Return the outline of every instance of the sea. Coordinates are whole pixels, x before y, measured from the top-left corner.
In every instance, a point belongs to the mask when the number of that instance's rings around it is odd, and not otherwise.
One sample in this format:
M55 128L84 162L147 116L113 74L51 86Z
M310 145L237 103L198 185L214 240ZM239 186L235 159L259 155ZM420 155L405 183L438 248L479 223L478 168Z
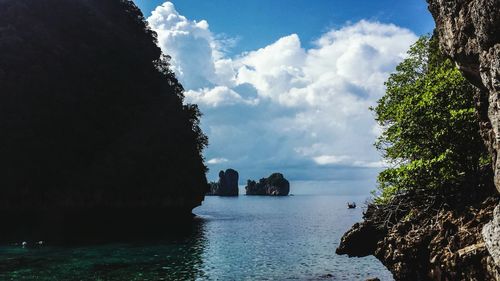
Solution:
M364 204L370 198L369 193L348 192L361 184L352 181L312 183L306 182L292 182L290 197L244 196L244 187L240 187L240 197L227 197L207 196L203 204L193 210L195 217L189 232L180 237L160 239L156 241L143 241L112 243L93 245L73 245L57 246L46 243L23 248L20 243L0 245L0 280L103 280L304 280L364 280L376 277L383 281L393 280L391 273L374 257L352 258L336 255L335 251L343 234L355 223L361 221ZM358 208L348 210L346 202L357 202Z

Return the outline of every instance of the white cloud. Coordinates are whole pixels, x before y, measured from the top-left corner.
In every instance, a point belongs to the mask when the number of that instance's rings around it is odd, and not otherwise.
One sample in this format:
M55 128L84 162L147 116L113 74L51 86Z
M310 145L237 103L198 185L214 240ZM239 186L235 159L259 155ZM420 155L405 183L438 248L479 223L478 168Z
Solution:
M225 86L217 86L213 88L203 88L196 91L192 90L188 90L184 93L187 100L192 103L203 104L209 106L215 107L225 105L232 105L240 103L251 105L254 105L258 103L258 99L250 100L246 100L240 96L237 92Z
M338 156L334 155L322 155L313 158L316 163L320 165L338 164L350 159L350 157L345 155Z
M234 62L238 67L236 80L238 84L247 83L252 84L258 91L260 96L267 97L279 101L279 96L287 92L296 87L302 87L309 82L304 80L303 68L306 56L305 50L301 48L301 43L299 37L295 34L292 35L281 38L276 42L264 48L248 53Z
M327 167L337 165L368 168L378 168L384 166L372 145L380 131L373 119L373 114L368 110L385 91L384 82L395 67L404 57L407 49L418 38L411 31L394 25L363 20L325 33L318 38L311 49L304 48L298 35L294 34L286 36L260 49L231 57L224 55L225 41L219 40L211 33L207 22L190 20L179 14L171 3L167 2L156 9L148 20L151 26L158 34L159 44L163 51L172 56L173 68L186 89L186 101L199 104L204 114L202 125L211 142L206 154L207 158L214 158L222 152L229 157L234 168L279 170L300 166L304 169L322 166Z
M229 160L225 158L213 158L209 160L208 159L207 164L213 165L218 164L227 163Z
M157 32L159 44L164 52L172 57L171 63L174 71L179 79L186 89L191 89L212 86L216 80L214 60L220 56L219 49L206 21L191 21L177 12L174 6L171 2L166 2L154 10L148 20L149 24L153 30Z

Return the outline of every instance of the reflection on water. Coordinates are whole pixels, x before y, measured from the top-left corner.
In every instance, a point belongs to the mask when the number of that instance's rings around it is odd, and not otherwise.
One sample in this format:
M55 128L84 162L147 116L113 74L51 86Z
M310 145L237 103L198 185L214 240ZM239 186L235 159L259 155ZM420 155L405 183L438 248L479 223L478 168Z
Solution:
M325 188L300 188L296 185L292 191L296 195L282 198L242 196L235 198L207 197L202 207L193 210L197 215L188 233L155 242L118 243L93 246L52 247L48 245L38 248L24 249L17 245L0 246L0 280L364 280L370 277L378 277L382 280L393 280L390 274L374 257L360 258L351 258L336 255L335 250L343 233L355 222L361 220L362 212L360 208L352 210L346 209L346 202L357 201L359 206L367 198L356 196L343 196L325 192Z

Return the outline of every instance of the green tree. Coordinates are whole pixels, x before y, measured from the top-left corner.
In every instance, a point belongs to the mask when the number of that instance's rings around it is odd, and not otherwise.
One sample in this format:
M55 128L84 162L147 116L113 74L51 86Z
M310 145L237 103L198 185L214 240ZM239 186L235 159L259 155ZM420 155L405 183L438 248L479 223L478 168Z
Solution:
M378 174L379 192L375 203L386 203L396 194L419 189L443 191L468 185L477 186L473 182L479 178L480 168L489 157L479 134L478 122L474 107L474 89L463 77L452 61L444 57L439 51L436 38L423 36L409 49L407 58L396 67L396 72L391 75L386 83L386 93L378 102L376 107L372 109L376 115L376 120L384 130L375 145L391 167Z

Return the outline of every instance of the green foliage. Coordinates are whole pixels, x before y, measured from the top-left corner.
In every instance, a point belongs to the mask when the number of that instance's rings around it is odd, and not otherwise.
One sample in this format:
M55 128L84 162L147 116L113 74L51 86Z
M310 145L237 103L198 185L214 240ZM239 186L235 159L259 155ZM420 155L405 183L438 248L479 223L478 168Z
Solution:
M396 72L391 75L386 83L386 93L378 102L377 106L372 109L376 115L376 119L384 131L375 144L377 149L383 152L383 156L391 167L380 173L378 178L379 190L376 202L382 204L387 202L396 194L410 190L422 188L432 190L461 186L477 177L481 166L488 159L484 145L479 134L478 120L474 109L473 88L462 76L452 61L442 56L438 49L436 39L424 35L408 50L408 57L396 67Z

